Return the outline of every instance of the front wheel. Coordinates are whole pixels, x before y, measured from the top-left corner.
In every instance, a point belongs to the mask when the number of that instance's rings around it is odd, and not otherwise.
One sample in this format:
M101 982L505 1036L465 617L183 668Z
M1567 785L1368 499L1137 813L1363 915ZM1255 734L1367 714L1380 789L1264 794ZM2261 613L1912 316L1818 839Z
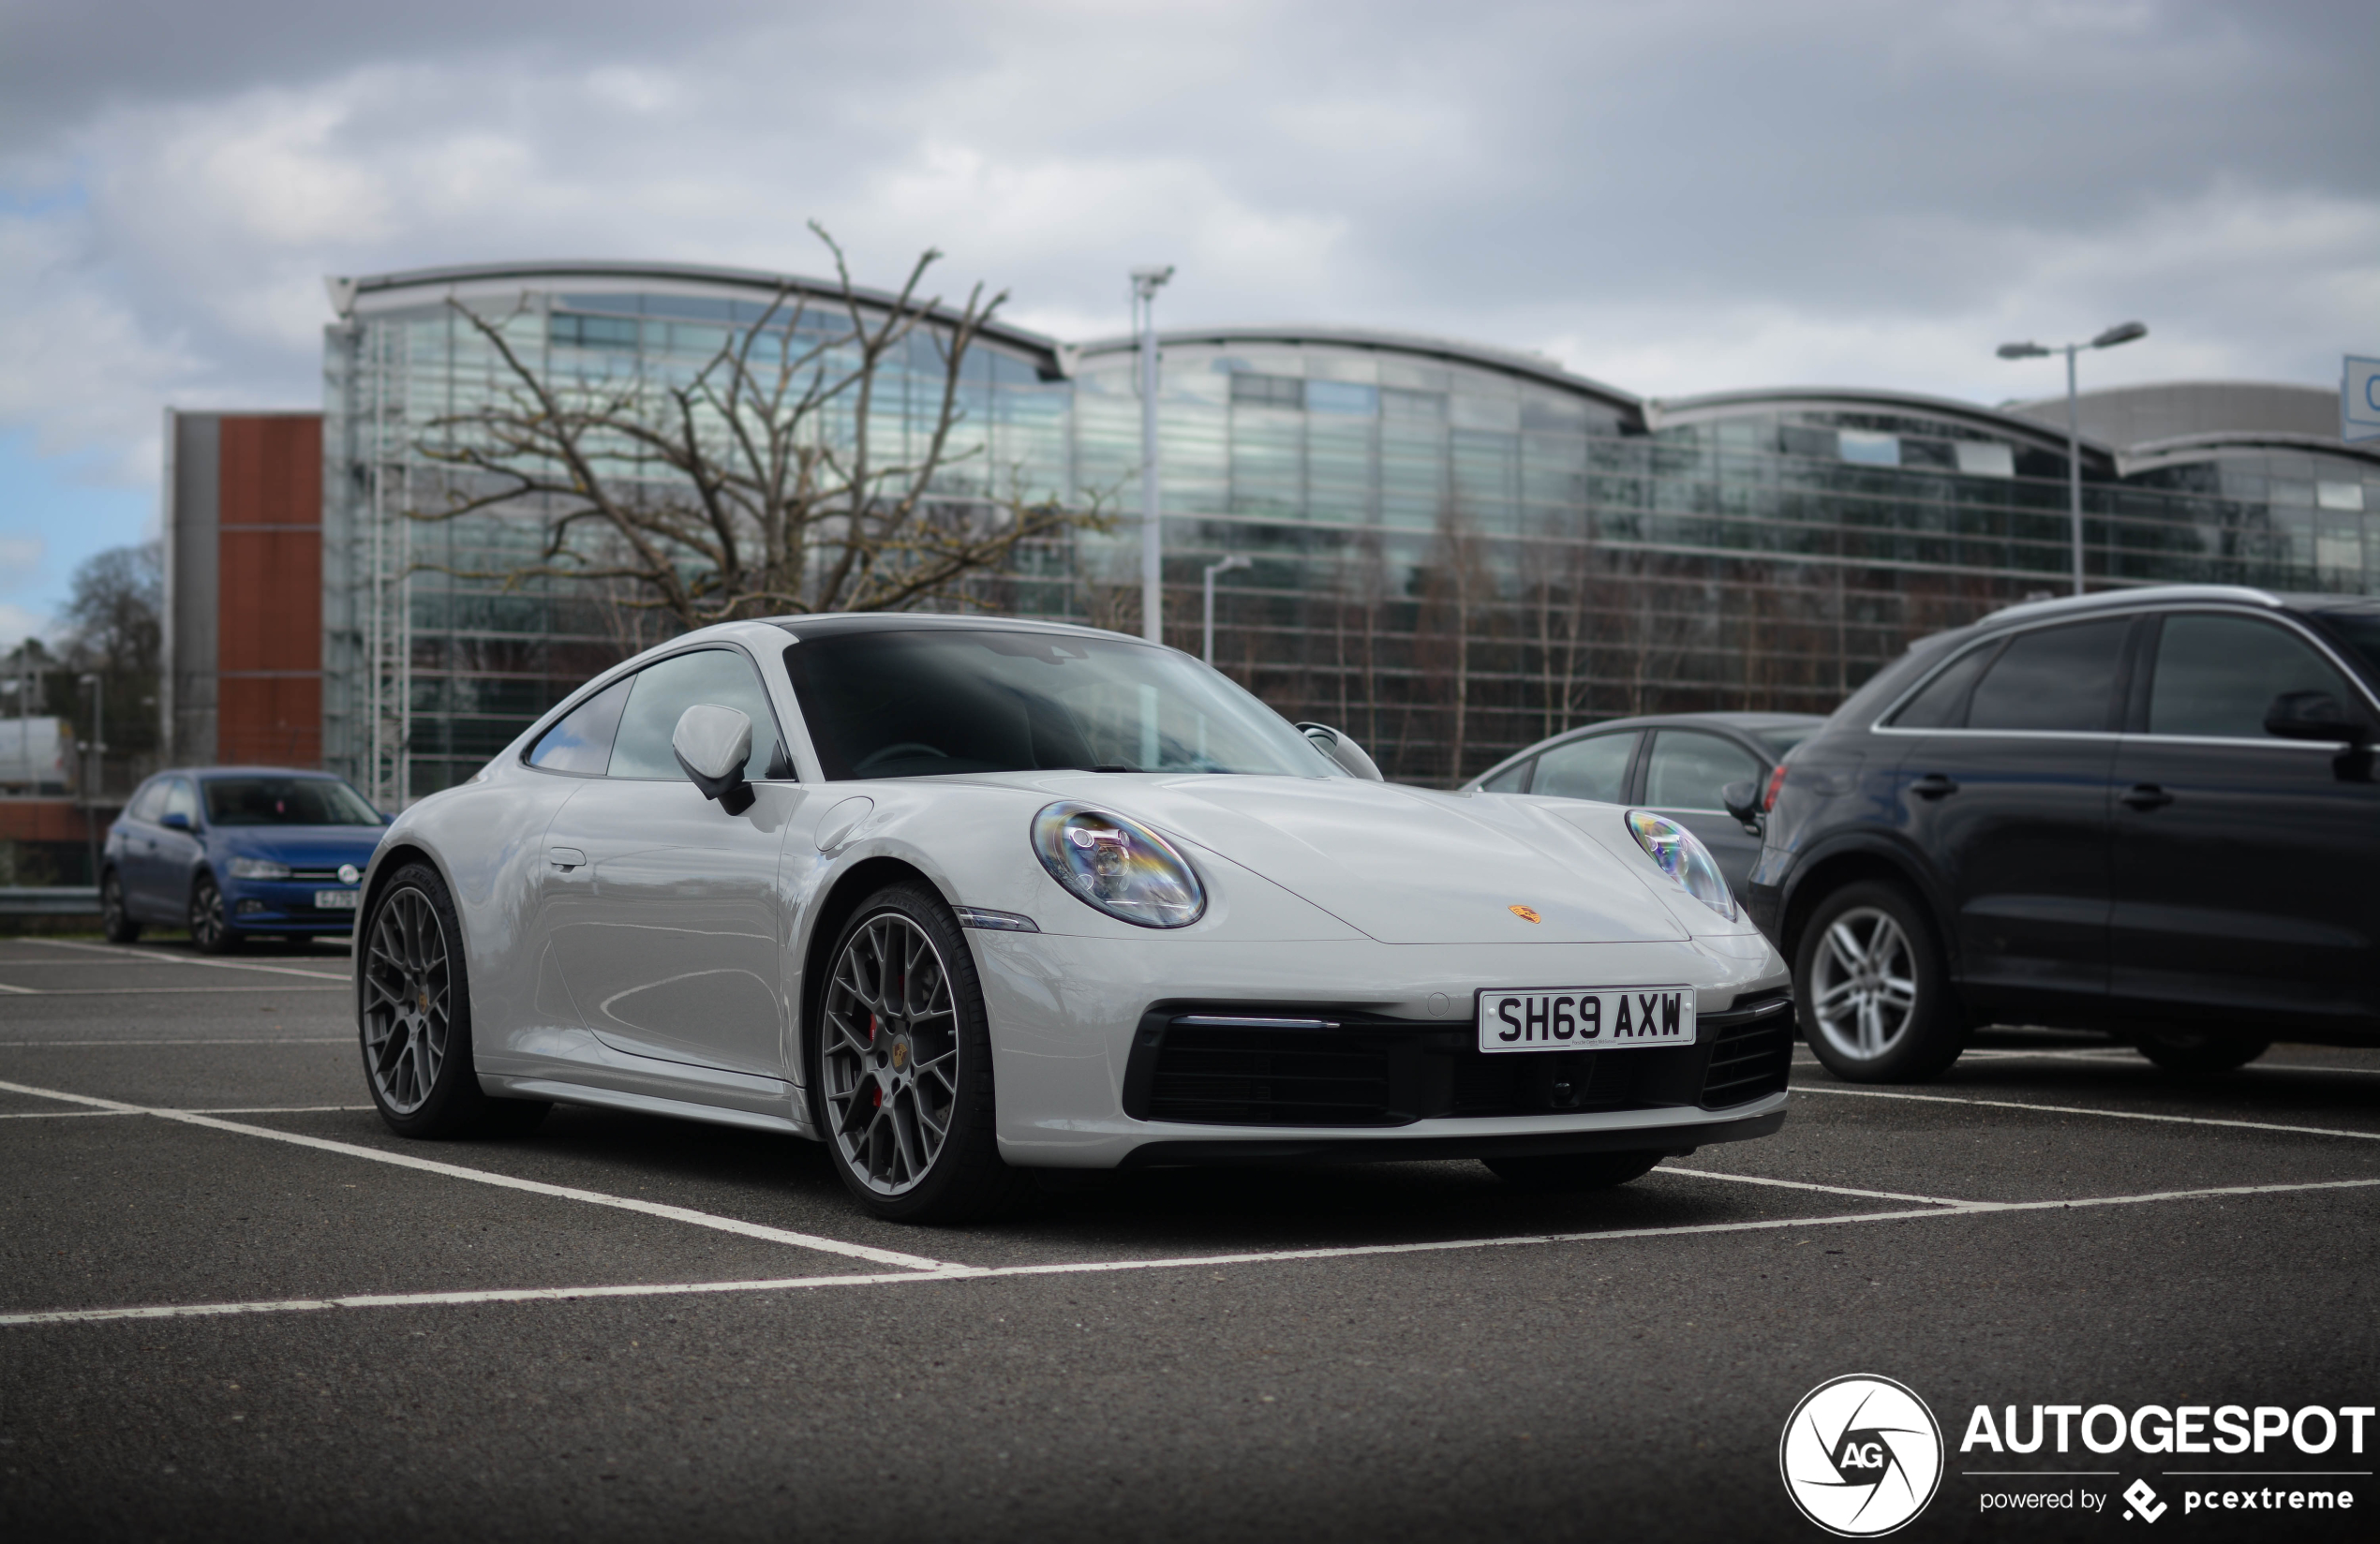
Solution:
M523 1134L550 1110L549 1103L491 1098L480 1088L473 1057L469 997L459 918L441 877L426 864L415 863L398 871L379 893L359 934L359 1032L368 1091L384 1122L401 1136L433 1138L472 1134Z
M2179 1031L2162 1031L2136 1035L2135 1045L2147 1059L2162 1069L2184 1076L2207 1076L2233 1071L2261 1057L2272 1045L2271 1037Z
M116 870L110 869L103 878L100 898L104 937L111 943L124 944L135 943L142 934L141 925L129 916L125 902L120 876Z
M956 1223L994 1215L1015 1205L1029 1176L1004 1164L997 1150L995 1103L988 1020L972 955L946 904L930 888L912 883L881 889L858 908L836 943L814 1036L821 1121L837 1171L854 1196L876 1216L907 1223Z
M1956 1060L1967 1038L1934 925L1926 908L1908 891L1889 882L1862 882L1845 886L1821 900L1799 942L1794 975L1797 1014L1811 1049L1830 1073L1848 1081L1912 1082L1934 1078Z
M223 896L212 873L201 873L194 884L189 907L188 925L193 943L201 952L212 955L235 953L242 942L242 935L230 926Z

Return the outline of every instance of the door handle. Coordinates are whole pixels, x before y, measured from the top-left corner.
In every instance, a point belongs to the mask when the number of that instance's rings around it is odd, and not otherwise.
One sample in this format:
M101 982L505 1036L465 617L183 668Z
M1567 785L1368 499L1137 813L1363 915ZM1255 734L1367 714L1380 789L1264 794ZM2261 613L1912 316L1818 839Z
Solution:
M2160 809L2173 802L2175 796L2158 785L2150 783L2139 783L2133 786L2120 796L2120 802L2134 809L2146 812Z
M1928 799L1937 799L1957 792L1960 786L1947 776L1938 773L1931 773L1918 779L1910 785L1909 791L1917 796Z
M554 868L565 872L585 865L587 861L584 852L574 848L553 846L548 851L549 861Z

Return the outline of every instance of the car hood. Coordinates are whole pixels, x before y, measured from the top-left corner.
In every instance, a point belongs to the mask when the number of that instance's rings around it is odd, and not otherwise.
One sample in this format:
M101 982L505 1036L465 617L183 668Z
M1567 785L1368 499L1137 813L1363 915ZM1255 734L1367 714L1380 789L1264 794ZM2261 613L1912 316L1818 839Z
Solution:
M1034 788L1142 819L1175 839L1228 857L1380 942L1393 943L1592 943L1682 940L1689 936L1642 878L1572 824L1529 803L1493 796L1452 794L1370 781L1238 776L1156 778L1086 774L1034 777ZM1527 907L1542 920L1532 924L1513 911Z
M273 826L269 827L216 827L216 846L224 854L258 857L284 863L295 868L336 867L346 862L364 867L380 840L383 828L338 826Z

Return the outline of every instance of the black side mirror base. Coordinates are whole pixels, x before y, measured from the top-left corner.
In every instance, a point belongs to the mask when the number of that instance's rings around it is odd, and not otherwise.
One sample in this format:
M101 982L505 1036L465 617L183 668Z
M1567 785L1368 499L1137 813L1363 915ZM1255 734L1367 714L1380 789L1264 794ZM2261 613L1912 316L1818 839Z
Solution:
M707 798L717 801L727 815L740 815L751 807L756 797L752 785L737 771L721 778L707 778L688 764L684 756L674 751L674 755L683 772Z

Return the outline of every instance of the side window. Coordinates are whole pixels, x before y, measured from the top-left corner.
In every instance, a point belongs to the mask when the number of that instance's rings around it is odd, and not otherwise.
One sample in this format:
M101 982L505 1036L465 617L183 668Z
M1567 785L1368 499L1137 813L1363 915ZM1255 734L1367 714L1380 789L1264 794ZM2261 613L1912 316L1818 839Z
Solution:
M684 773L676 761L670 742L679 718L688 707L706 703L742 710L752 721L752 747L744 776L754 780L767 777L779 745L777 721L752 664L740 651L707 649L665 659L631 677L632 690L618 721L607 769L610 778L683 780Z
M145 785L126 810L126 818L154 824L162 813L168 790L168 779L158 779Z
M1532 794L1620 803L1625 797L1627 774L1638 738L1635 731L1584 737L1555 747L1540 754L1531 787Z
M1991 664L1976 686L1969 707L1966 728L1985 731L2099 732L2109 728L2114 685L2129 619L2113 619L2042 629L2016 636Z
M1750 753L1717 735L1698 732L1665 729L1658 732L1650 753L1644 804L1657 809L1724 812L1719 791L1731 782L1760 779L1763 769Z
M1891 720L1891 727L1909 729L1959 728L1965 721L1968 694L1986 664L1994 657L1998 647L1997 642L1971 647L1937 675L1906 704Z
M1535 765L1534 758L1517 763L1493 778L1482 782L1481 790L1485 792L1507 793L1521 793L1526 791L1530 770Z
M2345 709L2359 716L2360 701L2336 669L2300 639L2269 623L2239 616L2168 616L2163 622L2149 695L2149 734L2263 739L2265 715L2276 696L2290 691L2328 691Z
M196 790L188 779L175 777L169 783L161 815L183 814L194 828L199 823L199 807Z
M579 705L536 742L528 758L529 765L559 772L602 775L609 762L615 735L633 681L633 676L616 683Z

